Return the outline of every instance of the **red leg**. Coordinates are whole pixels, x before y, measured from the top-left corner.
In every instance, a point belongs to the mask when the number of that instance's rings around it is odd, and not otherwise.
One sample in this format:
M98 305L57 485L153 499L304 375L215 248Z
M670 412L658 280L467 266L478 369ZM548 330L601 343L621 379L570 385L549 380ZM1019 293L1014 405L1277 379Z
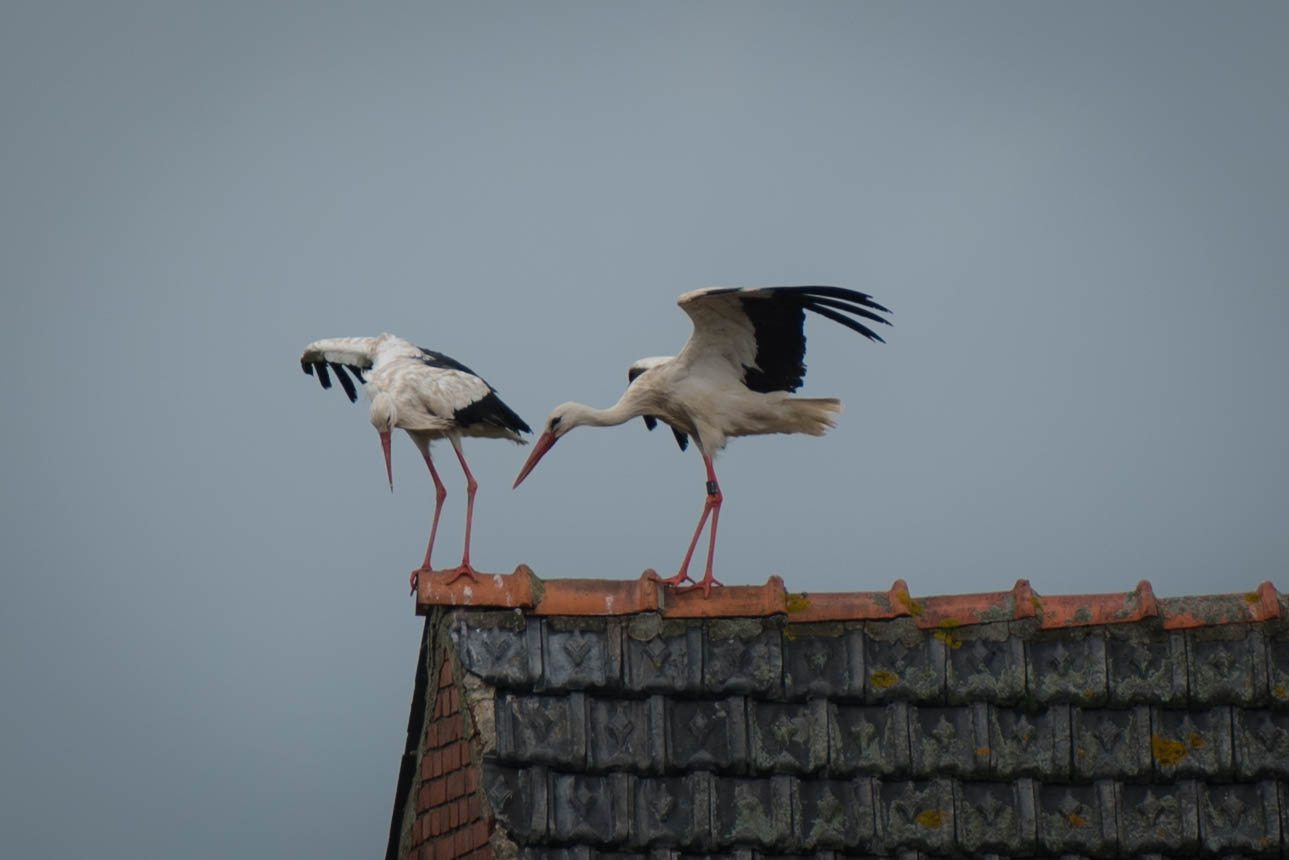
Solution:
M422 566L410 574L408 582L414 595L419 572L432 570L431 563L431 556L441 511L446 495L446 490L435 468L428 450L422 452L435 485L436 495L436 504L426 553Z
M469 561L470 549L473 505L477 487L477 483L469 469L457 438L453 436L449 438L460 463L467 480L467 508L465 524L465 536L463 556L461 564L449 572L453 575L446 581L450 583L463 576L468 576L472 581L476 579L476 574Z
M666 585L679 586L687 581L693 582L687 572L696 544L709 515L712 519L712 527L710 535L705 574L703 580L692 587L703 587L706 596L710 596L711 585L721 585L712 575L716 526L723 497L716 479L711 458L704 454L704 461L707 473L707 494L702 513L678 573L672 577L657 580Z

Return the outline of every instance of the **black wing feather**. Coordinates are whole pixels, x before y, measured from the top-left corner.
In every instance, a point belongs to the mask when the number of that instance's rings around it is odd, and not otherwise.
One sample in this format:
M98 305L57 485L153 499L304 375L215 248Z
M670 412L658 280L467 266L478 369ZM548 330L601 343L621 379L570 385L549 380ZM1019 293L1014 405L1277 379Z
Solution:
M517 433L530 433L531 429L519 416L498 397L495 391L490 390L486 396L454 412L453 419L463 426L474 424L488 424Z
M424 355L420 360L428 366L438 368L456 370L478 376L474 371L448 356L439 352L418 347Z
M325 389L330 389L331 382L326 363L322 361L314 362L314 367L321 385Z
M642 417L648 430L652 431L656 428L658 420L655 416L647 415Z
M754 328L757 350L754 367L744 367L744 382L751 390L765 393L773 391L795 391L802 385L806 368L804 361L805 349L804 318L806 309L839 323L877 342L885 342L874 331L853 317L858 317L890 326L889 322L875 312L891 313L888 309L873 301L869 294L838 287L822 286L770 287L768 294L741 298L741 304Z
M349 377L344 366L338 363L331 362L330 367L334 371L338 381L351 402L357 402L357 392L353 382Z
M687 449L689 438L687 434L672 427L672 431L681 451L685 451Z

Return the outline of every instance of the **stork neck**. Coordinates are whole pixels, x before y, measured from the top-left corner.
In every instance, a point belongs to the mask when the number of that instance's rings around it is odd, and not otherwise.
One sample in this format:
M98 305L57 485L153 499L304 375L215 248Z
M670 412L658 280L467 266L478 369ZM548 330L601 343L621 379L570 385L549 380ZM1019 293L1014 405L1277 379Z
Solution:
M612 406L606 409L599 409L581 404L575 419L576 423L589 426L614 426L622 424L642 413L625 396Z

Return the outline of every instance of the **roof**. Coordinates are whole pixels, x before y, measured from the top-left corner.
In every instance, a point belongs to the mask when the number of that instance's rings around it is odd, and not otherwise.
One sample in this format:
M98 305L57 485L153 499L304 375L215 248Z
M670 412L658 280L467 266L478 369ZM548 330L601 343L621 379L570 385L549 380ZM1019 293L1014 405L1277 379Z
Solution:
M456 856L457 845L477 856L512 857L967 855L1116 857L1145 854L1289 856L1289 604L1268 582L1246 593L1158 599L1145 581L1129 592L1105 595L1039 596L1023 581L1007 592L913 598L902 581L881 592L794 594L774 577L765 586L717 588L710 599L666 591L643 577L638 581L540 580L523 567L514 574L445 586L439 577L424 577L417 602L428 623L408 744L412 777L400 783L390 857ZM469 761L478 807L463 806L456 824L431 822L437 758L425 725L446 719L445 702L458 708Z

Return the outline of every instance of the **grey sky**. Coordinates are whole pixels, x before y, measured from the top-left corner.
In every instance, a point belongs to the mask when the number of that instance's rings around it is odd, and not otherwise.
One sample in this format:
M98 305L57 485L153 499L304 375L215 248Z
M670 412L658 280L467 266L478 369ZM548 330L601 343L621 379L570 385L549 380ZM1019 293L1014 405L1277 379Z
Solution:
M1289 234L1289 7L1282 3L351 3L39 2L7 2L0 13L0 254L9 367L0 493L0 834L11 857L363 857L383 849L420 630L403 583L423 551L434 491L411 444L396 441L392 497L365 411L300 374L296 356L315 337L395 332L476 368L532 426L561 400L611 405L634 358L678 350L690 328L674 297L708 284L826 283L866 290L896 313L886 346L874 345L823 319L810 320L806 394L842 396L848 409L828 437L735 440L716 466L725 492L716 573L728 583L759 583L778 572L794 590L881 589L903 576L915 594L1004 589L1026 576L1041 593L1125 590L1145 577L1163 594L1245 590L1266 577L1287 588L1286 238ZM542 576L636 577L646 565L671 572L703 503L701 460L635 421L621 428L576 430L515 493L508 489L525 453L501 442L466 442L479 483L473 560L504 572L525 561ZM462 479L448 448L439 453L449 494L436 561L455 561L463 511Z

